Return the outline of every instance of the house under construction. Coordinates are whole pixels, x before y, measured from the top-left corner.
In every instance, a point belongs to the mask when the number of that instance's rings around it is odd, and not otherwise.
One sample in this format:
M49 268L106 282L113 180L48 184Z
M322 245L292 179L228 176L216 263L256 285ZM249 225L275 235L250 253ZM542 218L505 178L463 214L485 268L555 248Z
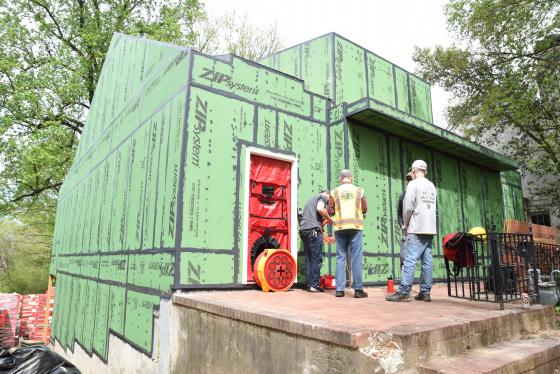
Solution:
M352 169L355 183L365 189L369 210L364 226L364 282L369 285L385 281L389 275L399 278L399 244L401 236L395 209L409 165L417 158L428 162L428 176L438 188L439 242L443 234L476 226L501 227L505 219L524 219L521 187L515 161L434 125L429 83L339 35L330 33L254 62L235 56L209 56L190 49L119 34L113 37L75 158L60 193L50 274L56 277L57 290L51 339L70 354L78 347L100 365L106 364L110 350L131 346L142 360L165 356L162 316L173 323L169 298L178 290L242 288L253 283L252 262L262 248L272 245L290 250L298 260L297 282L304 282L303 249L297 234L297 209L321 189L336 187L340 169ZM441 248L434 244L434 278L444 278L445 270ZM334 274L336 261L334 247L326 246L322 272Z

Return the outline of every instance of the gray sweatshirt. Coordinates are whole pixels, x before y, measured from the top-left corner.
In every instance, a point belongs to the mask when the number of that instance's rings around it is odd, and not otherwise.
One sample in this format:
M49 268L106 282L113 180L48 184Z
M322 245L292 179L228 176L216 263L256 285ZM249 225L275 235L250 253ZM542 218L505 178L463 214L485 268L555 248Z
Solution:
M403 205L403 213L404 225L407 226L407 233L412 234L416 234L437 235L436 209L437 193L436 189L432 182L425 178L418 178L410 181L407 187Z

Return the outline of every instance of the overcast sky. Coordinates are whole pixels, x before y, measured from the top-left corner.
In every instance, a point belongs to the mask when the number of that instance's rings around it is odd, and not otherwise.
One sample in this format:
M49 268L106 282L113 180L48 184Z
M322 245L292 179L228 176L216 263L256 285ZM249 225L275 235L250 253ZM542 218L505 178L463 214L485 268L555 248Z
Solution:
M234 10L241 15L246 14L253 24L263 27L276 23L286 48L314 37L334 31L398 65L414 73L415 65L411 57L415 46L425 47L437 45L449 45L451 40L446 28L443 6L446 2L442 0L286 0L278 1L262 0L204 0L208 13L215 16ZM438 126L446 127L446 122L443 113L449 96L443 90L433 87L432 94L434 120Z

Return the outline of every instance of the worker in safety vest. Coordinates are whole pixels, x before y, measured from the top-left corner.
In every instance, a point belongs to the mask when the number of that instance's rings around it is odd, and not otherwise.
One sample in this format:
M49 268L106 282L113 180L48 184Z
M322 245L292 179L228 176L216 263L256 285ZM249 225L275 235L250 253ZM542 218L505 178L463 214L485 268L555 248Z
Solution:
M410 301L410 294L417 261L422 260L420 293L414 299L421 301L431 301L430 294L432 283L432 241L437 232L437 212L436 208L437 192L433 183L426 178L427 170L427 163L421 160L415 160L410 169L413 179L407 186L403 204L403 228L407 230L407 234L405 246L406 255L402 272L401 282L397 292L387 297L387 301L397 302L404 301Z
M363 290L362 273L363 231L363 223L364 215L367 211L367 205L363 189L352 184L353 178L350 170L342 170L339 177L340 185L332 191L328 206L328 213L333 219L333 225L336 242L337 254L336 258L337 262L336 271L336 297L341 297L345 296L344 291L346 280L346 265L348 248L350 249L351 257L352 276L353 278L352 286L355 290L354 297L359 298L364 298L368 296Z

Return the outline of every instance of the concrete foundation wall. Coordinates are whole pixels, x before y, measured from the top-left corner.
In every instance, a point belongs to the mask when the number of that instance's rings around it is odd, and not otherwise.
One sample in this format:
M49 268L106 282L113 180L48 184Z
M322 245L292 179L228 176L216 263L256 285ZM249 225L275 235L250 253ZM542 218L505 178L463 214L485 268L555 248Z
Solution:
M380 361L376 359L377 349L362 351L279 331L181 306L174 306L172 312L173 330L181 332L172 335L171 348L171 373L295 373L342 373L351 368L352 373L396 372L402 359L398 350L393 354Z

